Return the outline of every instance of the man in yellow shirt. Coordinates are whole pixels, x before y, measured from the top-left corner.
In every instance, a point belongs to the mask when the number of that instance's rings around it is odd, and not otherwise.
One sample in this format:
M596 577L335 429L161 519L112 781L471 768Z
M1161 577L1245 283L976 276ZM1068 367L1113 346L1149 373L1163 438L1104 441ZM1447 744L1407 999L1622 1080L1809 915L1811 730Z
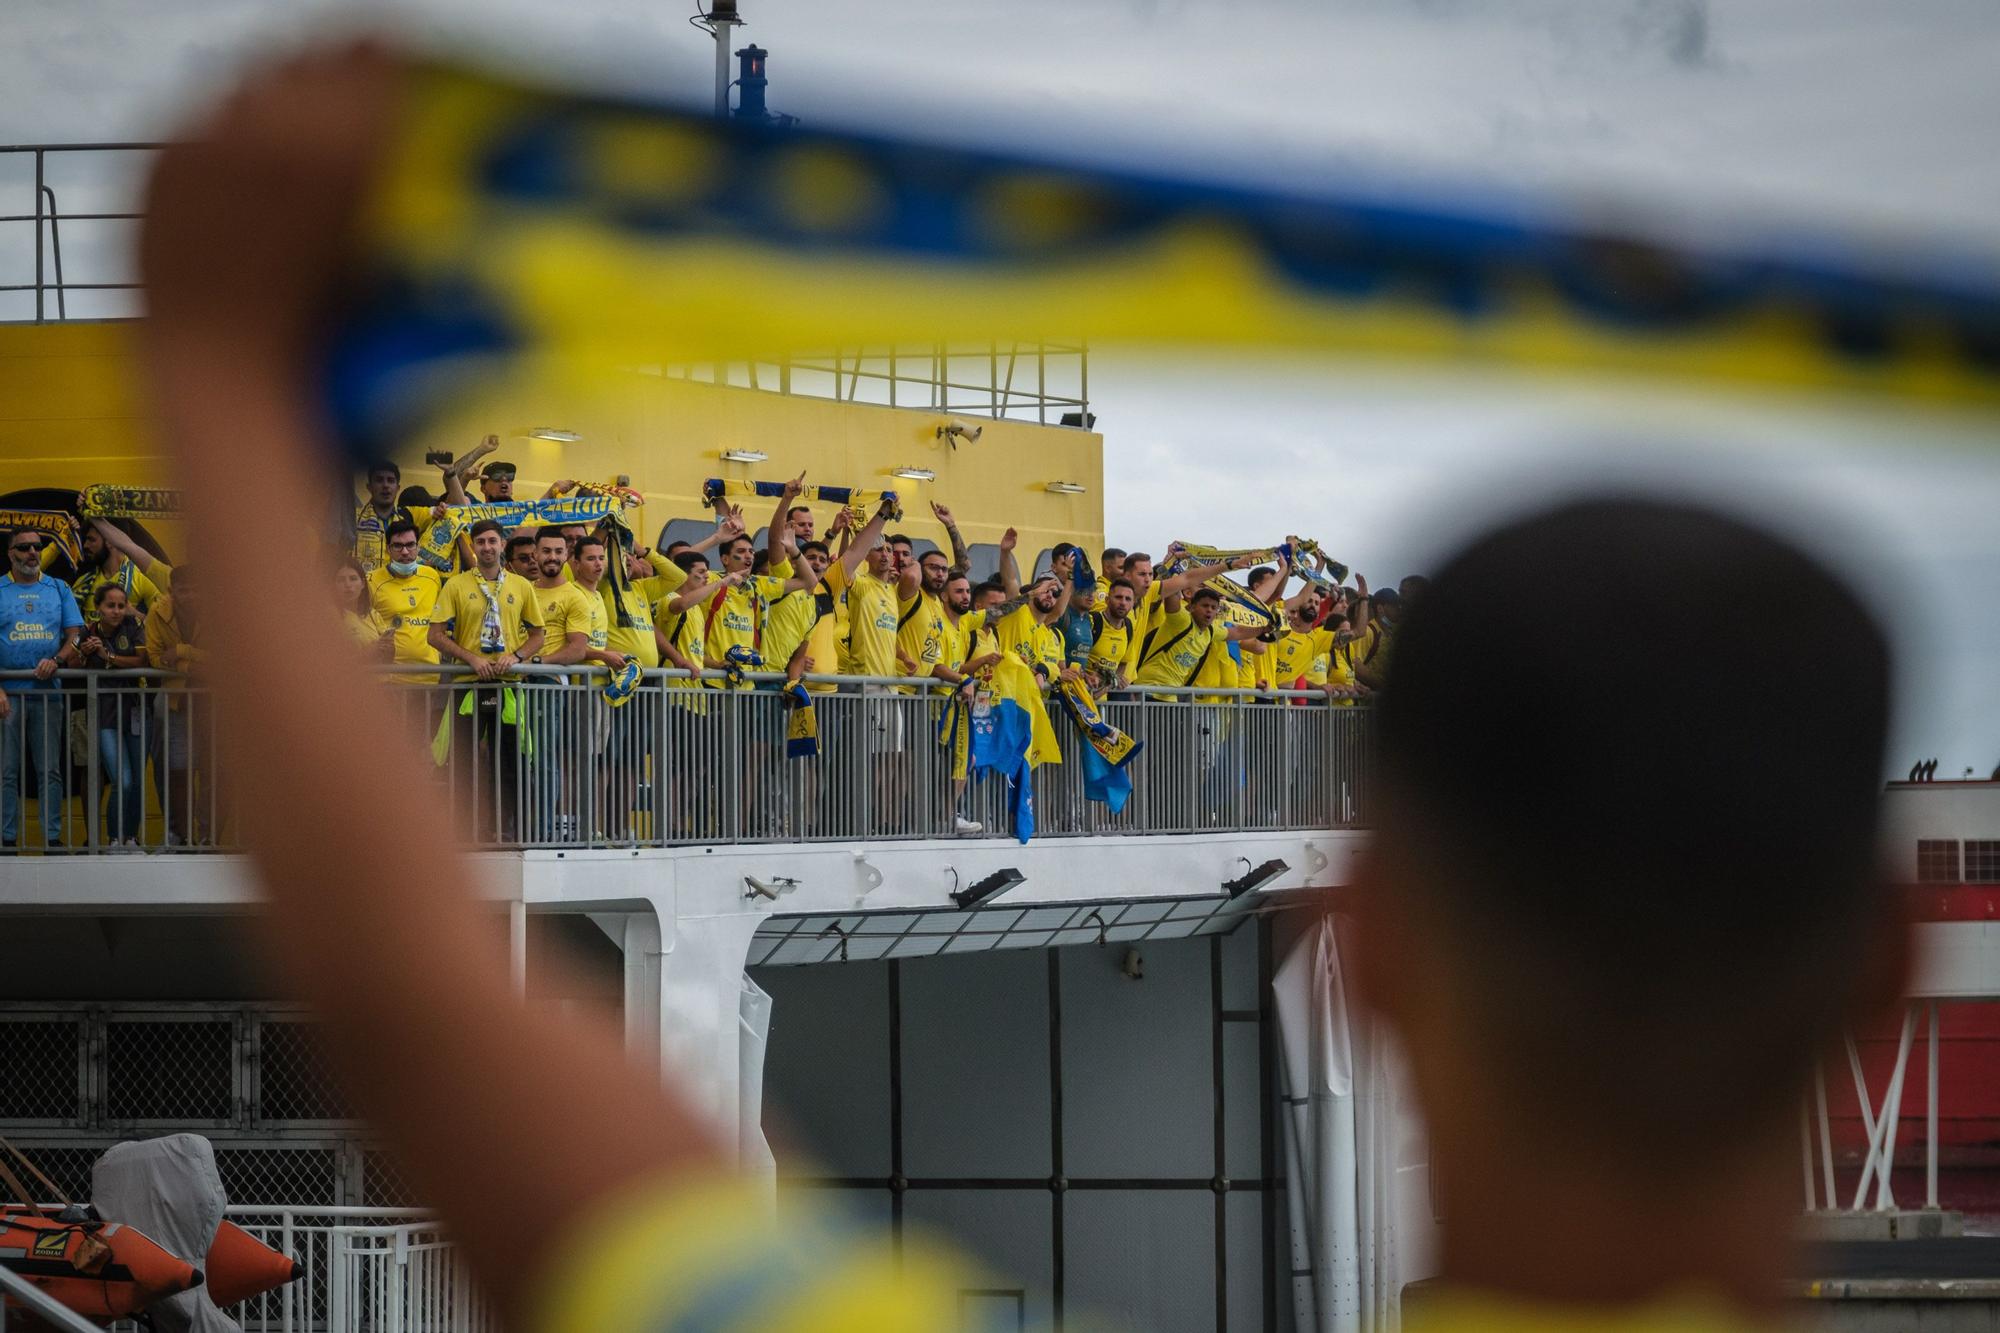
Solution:
M1152 558L1144 552L1133 552L1123 562L1123 578L1134 586L1136 597L1133 613L1132 654L1127 663L1128 678L1136 679L1140 662L1140 651L1147 635L1159 627L1165 615L1165 599L1170 588L1177 588L1184 593L1220 575L1250 568L1253 561L1246 557L1204 566L1191 566L1169 579L1154 580ZM1169 551L1170 561L1180 548L1176 546Z
M400 468L394 461L383 459L370 463L366 475L367 497L358 507L353 520L354 532L351 554L370 574L387 562L387 535L390 528L401 522L409 522L421 531L429 526L432 518L431 510L414 510L398 502L401 485Z
M81 607L93 606L97 587L113 582L125 590L129 602L145 614L162 595L171 590L172 565L154 555L109 520L94 517L88 520L79 540L82 567L69 584ZM42 568L48 569L58 555L58 546L51 541L43 545L40 557Z
M1092 642L1086 661L1086 674L1093 688L1100 696L1125 689L1131 683L1129 662L1135 626L1133 616L1137 596L1131 583L1121 579L1100 587L1103 606L1092 614Z
M1214 589L1201 586L1185 597L1177 587L1162 599L1165 613L1160 625L1149 634L1140 651L1140 664L1134 682L1141 685L1185 686L1193 683L1204 662L1225 643L1252 637L1259 632L1254 626L1218 626L1222 610L1221 595ZM1152 696L1158 699L1169 699L1175 696Z
M911 597L899 603L896 647L900 666L909 676L932 677L946 656L947 619L943 599L950 568L943 552L929 551L916 561L920 584ZM898 691L907 694L914 693L916 688L905 686Z
M591 748L566 735L571 710L566 677L535 677L525 681L519 691L536 746L531 762L537 779L527 825L531 841L574 837L580 794L575 768L587 761ZM567 577L568 539L558 528L546 527L531 535L536 574L532 587L544 621L543 651L528 658L530 665L573 665L583 662L589 649L594 620L601 643L604 606L593 590L587 593ZM523 539L521 533L510 538L510 550Z
M393 662L430 665L439 662L439 653L429 644L429 629L436 601L444 581L441 572L419 561L419 533L414 524L400 521L391 525L386 538L386 563L369 575L368 589L371 609L381 623L390 627L393 637ZM437 684L436 676L413 675L400 678L411 684Z
M730 666L732 649L753 655L758 661L747 670L776 670L782 668L763 656L769 604L783 595L792 572L789 562L781 557L763 574L752 573L755 553L750 537L739 535L724 542L720 554L723 574L736 576L712 605L707 621L704 643L705 665L714 672L705 682L712 688L733 688L724 668ZM739 681L734 688L752 688L753 681Z
M513 841L517 827L520 768L525 759L519 731L520 701L512 687L493 684L514 667L540 653L544 639L543 616L533 587L525 578L501 567L508 534L497 520L481 520L468 533L475 565L445 581L433 610L428 642L442 660L466 665L481 684L456 690L452 696L452 757L459 800L473 804L472 834L481 841Z

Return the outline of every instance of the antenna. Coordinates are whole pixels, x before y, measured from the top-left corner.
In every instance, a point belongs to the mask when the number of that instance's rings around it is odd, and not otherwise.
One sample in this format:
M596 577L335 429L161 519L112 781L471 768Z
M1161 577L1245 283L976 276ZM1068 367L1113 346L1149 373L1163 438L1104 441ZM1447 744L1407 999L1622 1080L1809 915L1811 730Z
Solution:
M747 22L738 15L737 0L710 0L707 11L701 11L697 0L697 15L689 22L710 32L715 43L715 92L714 115L725 119L729 114L730 61L732 40L730 30Z

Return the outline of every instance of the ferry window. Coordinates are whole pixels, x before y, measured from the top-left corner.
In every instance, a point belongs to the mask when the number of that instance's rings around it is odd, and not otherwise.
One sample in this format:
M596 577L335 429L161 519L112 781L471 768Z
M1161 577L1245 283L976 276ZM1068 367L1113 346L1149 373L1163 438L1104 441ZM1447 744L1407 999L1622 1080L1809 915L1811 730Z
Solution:
M661 529L655 549L663 552L672 542L681 541L696 543L713 534L716 529L715 521L711 519L676 518L668 521Z
M1967 840L1964 845L1964 881L1970 883L2000 883L2000 840Z
M976 543L969 546L971 567L969 572L972 580L976 583L997 577L1000 555L998 545L994 543Z
M1035 561L1031 578L1039 578L1049 571L1052 559L1053 548L1045 548L1037 554Z
M1960 883L1959 846L1958 840L1918 840L1917 845L1917 880L1923 883Z

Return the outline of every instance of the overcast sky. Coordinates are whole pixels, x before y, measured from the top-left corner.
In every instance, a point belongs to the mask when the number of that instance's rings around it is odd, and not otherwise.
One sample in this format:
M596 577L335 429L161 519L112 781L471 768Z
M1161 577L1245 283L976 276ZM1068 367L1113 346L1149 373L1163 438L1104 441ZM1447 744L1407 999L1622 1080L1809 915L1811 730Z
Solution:
M2000 6L1984 0L1339 0L1230 6L1207 0L1015 0L1007 4L884 5L843 0L741 0L750 39L770 49L771 106L821 124L845 122L1105 159L1180 163L1217 176L1567 207L1618 201L1649 226L1736 227L1762 235L1822 231L1989 256L2000 251ZM1911 415L1853 403L1770 402L1376 364L1225 366L1206 356L1166 362L1103 350L1092 361L1091 392L1104 436L1109 538L1156 548L1175 537L1232 545L1304 530L1380 581L1426 567L1469 511L1522 506L1607 476L1707 494L1834 547L1863 581L1905 650L1904 718L1892 765L1936 754L1942 777L2000 762L2000 429L1994 421ZM361 6L250 0L10 0L0 14L0 134L8 143L159 137L174 107L218 81L254 44L367 13ZM471 42L529 72L652 93L706 95L712 47L684 21L691 7L644 0L427 0L397 6L397 23ZM95 200L77 179L64 207Z

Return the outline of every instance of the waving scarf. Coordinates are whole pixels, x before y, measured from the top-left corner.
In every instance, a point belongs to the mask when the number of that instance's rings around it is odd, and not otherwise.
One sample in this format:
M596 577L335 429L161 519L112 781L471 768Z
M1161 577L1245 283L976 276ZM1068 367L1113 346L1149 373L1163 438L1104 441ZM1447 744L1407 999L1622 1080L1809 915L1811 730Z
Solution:
M813 485L801 487L797 499L799 503L818 502L840 505L852 514L885 501L891 506L890 520L900 520L903 516L896 491L825 485ZM703 484L703 502L711 504L718 499L731 497L776 499L784 494L785 482L709 478Z
M1531 202L1496 209L1489 194L1407 197L1341 190L1338 172L1295 173L1311 187L1253 188L1218 181L1188 161L1166 170L1079 167L1057 146L1038 155L979 152L924 142L714 118L704 108L533 90L466 69L413 66L363 216L359 273L329 340L324 379L340 436L361 457L478 389L517 366L551 353L580 378L633 364L768 359L789 349L1032 340L1087 328L1094 340L1386 352L1401 357L1475 359L1578 373L1647 372L1770 388L1850 389L2000 406L2000 289L1987 265L1940 262L1924 237L1900 249L1742 228L1696 246Z
M1015 836L1025 844L1034 831L1033 769L1043 763L1062 762L1035 674L1017 657L1005 653L969 704L961 692L952 694L935 727L935 739L950 752L953 778L997 775L1006 780Z
M819 752L818 720L813 696L800 684L795 683L784 689L783 698L788 711L786 731L786 755L788 759L812 758Z
M1130 796L1133 784L1128 766L1144 745L1104 719L1089 689L1080 682L1063 679L1057 682L1057 692L1064 705L1064 711L1080 732L1085 743L1082 755L1086 799L1101 802L1114 814L1121 813Z
M94 484L84 488L79 494L79 507L85 518L152 518L177 516L182 510L180 490L173 488Z
M58 511L19 509L0 509L0 530L15 529L36 531L49 538L60 550L73 566L80 564L80 545L75 521L70 514Z
M420 560L441 571L451 570L452 554L458 540L479 522L491 519L510 529L528 526L583 523L593 525L604 518L613 518L623 528L622 511L631 501L627 493L614 492L606 494L573 494L555 498L449 507L421 536ZM620 562L613 560L609 566L616 572Z

